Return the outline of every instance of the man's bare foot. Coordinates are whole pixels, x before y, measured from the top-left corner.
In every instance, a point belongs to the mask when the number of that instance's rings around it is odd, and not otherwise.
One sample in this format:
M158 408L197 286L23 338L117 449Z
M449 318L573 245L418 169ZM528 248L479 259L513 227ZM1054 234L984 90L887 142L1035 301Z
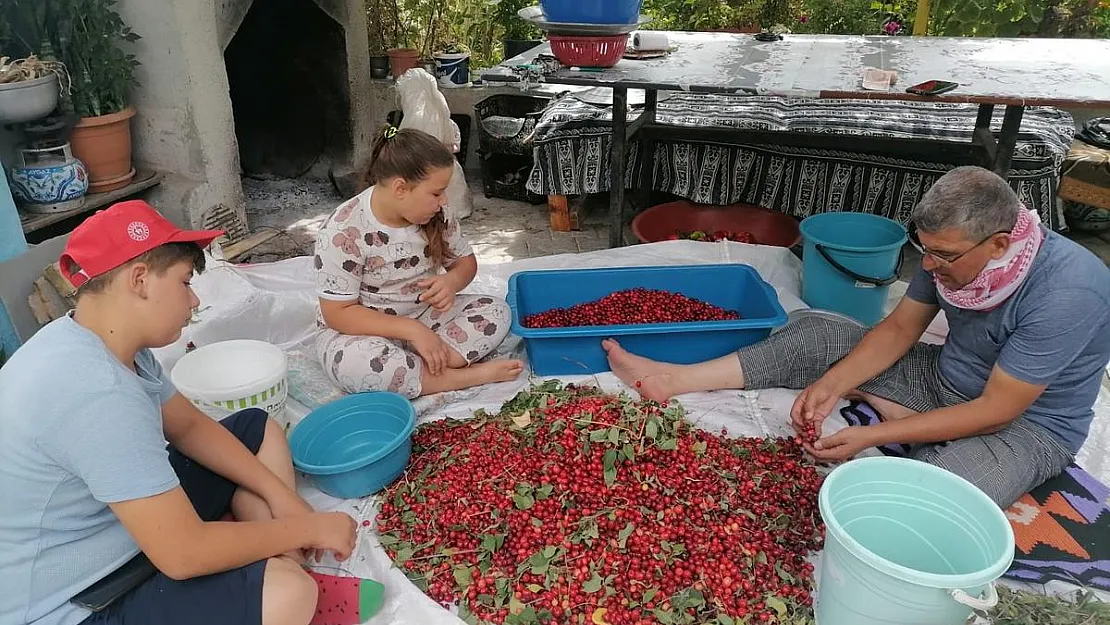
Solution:
M602 344L612 371L620 380L637 391L643 398L660 402L666 401L676 394L679 365L658 362L629 353L614 339L605 339Z
M446 369L440 376L432 376L425 371L422 382L422 390L425 395L462 389L485 384L515 380L523 370L523 362L519 360L511 360L503 359L489 361L475 364L468 367Z

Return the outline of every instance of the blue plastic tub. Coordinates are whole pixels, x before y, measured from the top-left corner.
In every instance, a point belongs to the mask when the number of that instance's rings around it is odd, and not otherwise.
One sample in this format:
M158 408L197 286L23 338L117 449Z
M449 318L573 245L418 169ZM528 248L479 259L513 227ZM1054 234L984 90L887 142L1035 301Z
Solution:
M819 496L819 508L827 529L815 612L818 625L953 625L966 623L974 607L989 610L999 599L992 584L1007 571L1014 557L1014 534L1002 509L971 483L949 471L921 462L904 458L874 457L850 461L836 468L824 481Z
M873 326L882 320L889 286L898 279L903 247L907 240L907 232L901 224L887 218L867 213L849 212L832 212L809 216L801 222L800 229L804 240L802 298L811 308L830 310L852 317L867 326Z
M634 354L670 363L691 364L719 357L766 338L773 328L786 324L787 318L774 290L751 266L735 264L536 271L517 272L510 279L507 299L513 312L512 331L523 338L533 372L540 376L586 374L608 371L609 366L600 341L613 337ZM600 299L614 292L638 287L667 290L738 312L743 319L730 321L528 329L522 326L522 320L529 315L556 308L564 308Z
M638 22L643 2L639 0L541 0L540 4L547 22L574 24L633 24Z
M295 469L311 477L322 492L341 499L356 499L376 493L391 483L404 471L411 453L411 435L415 426L416 416L412 404L400 394L385 392L373 392L350 395L312 411L294 429L289 439Z

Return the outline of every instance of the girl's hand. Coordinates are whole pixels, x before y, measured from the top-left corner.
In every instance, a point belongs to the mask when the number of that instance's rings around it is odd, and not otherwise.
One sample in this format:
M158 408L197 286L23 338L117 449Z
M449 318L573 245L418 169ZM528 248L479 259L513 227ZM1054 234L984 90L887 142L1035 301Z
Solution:
M410 342L424 361L430 374L437 376L442 374L447 368L452 350L442 338L430 329L425 328Z
M421 280L416 285L425 290L419 297L420 302L430 305L437 311L445 312L453 308L457 291L453 285L453 281L448 274L444 274Z

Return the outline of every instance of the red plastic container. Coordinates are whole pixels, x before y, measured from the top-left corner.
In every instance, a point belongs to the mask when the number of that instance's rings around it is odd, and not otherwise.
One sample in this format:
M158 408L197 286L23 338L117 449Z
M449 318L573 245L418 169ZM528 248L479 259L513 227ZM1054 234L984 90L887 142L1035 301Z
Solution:
M614 66L622 57L627 47L628 35L583 37L579 36L548 35L552 53L561 64L570 67L593 68L608 68Z
M688 201L675 201L648 208L634 218L631 225L633 232L641 243L657 242L672 239L678 232L699 231L709 232L724 231L734 232L745 231L753 235L757 244L784 247L791 247L799 243L801 238L798 222L788 215L748 204L725 206L698 205Z

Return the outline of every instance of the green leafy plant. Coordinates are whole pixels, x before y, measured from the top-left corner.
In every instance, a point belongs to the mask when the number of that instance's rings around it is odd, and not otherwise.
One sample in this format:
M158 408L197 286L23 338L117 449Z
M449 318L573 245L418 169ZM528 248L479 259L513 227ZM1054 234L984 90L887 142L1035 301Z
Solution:
M494 7L493 20L501 30L503 39L527 41L540 39L542 35L538 28L518 15L519 10L536 4L535 0L493 0L490 4Z
M87 117L106 115L125 109L129 103L131 89L138 85L134 69L140 64L135 56L125 49L140 38L122 20L115 8L118 0L5 0L0 6L0 21L6 25L7 31L3 44L5 54L16 57L35 55L47 62L61 61L71 78L71 90L67 104L80 116Z
M54 46L60 59L68 67L72 81L72 105L77 114L83 117L101 116L119 112L129 106L131 90L139 85L134 72L140 63L135 56L126 51L127 45L141 39L123 21L115 9L118 0L58 0L69 5L67 13L62 19Z
M1110 28L1110 4L1102 0L999 0L995 2L980 2L968 0L935 0L931 8L929 34L944 36L994 36L1009 37L1030 36L1053 37L1106 37Z

